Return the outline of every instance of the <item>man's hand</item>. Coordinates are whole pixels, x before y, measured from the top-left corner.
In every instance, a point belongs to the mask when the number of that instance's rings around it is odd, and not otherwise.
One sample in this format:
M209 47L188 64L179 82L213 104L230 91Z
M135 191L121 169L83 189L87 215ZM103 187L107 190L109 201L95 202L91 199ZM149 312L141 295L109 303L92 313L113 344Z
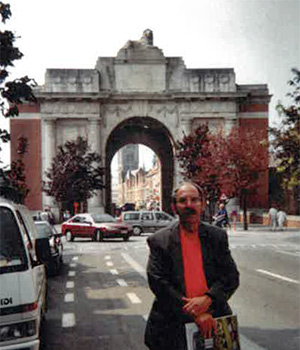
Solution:
M183 301L186 303L183 307L183 311L184 311L194 317L195 317L203 313L207 312L207 311L212 303L212 299L207 295L204 295L200 297L189 298L183 297Z
M195 321L199 327L201 332L201 335L205 338L212 338L213 332L212 334L213 329L216 334L216 330L217 332L216 322L213 318L211 314L207 313L202 313L195 318Z

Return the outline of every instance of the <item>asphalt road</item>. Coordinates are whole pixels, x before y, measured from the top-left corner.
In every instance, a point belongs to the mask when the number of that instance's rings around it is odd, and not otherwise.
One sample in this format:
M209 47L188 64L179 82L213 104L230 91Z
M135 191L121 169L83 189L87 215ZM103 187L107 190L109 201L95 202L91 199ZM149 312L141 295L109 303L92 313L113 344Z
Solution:
M49 305L43 334L44 349L91 349L95 348L103 350L141 350L146 349L143 343L143 338L146 321L152 302L153 296L147 285L145 270L148 254L146 234L139 237L132 237L128 243L118 240L108 240L101 243L78 239L73 242L64 242L64 265L60 275L48 279ZM272 233L268 229L250 228L249 232L238 231L235 233L229 232L230 247L241 274L241 285L231 300L231 305L238 316L242 350L299 350L300 346L299 328L300 324L300 233L295 231Z

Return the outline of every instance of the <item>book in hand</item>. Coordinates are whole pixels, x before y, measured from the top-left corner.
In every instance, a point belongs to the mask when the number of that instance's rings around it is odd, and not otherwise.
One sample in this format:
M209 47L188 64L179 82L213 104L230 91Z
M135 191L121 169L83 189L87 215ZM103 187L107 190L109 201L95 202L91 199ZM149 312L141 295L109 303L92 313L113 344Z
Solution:
M196 323L189 323L185 325L186 329L187 350L241 350L239 339L237 317L237 315L230 315L222 317L215 318L217 325L217 331L213 338L207 339L203 339L201 335L200 331Z

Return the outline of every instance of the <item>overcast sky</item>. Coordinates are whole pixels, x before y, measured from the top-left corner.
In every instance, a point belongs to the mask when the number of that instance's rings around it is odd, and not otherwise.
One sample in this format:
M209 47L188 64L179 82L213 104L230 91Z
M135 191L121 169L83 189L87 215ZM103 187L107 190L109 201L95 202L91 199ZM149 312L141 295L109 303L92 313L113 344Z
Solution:
M287 82L291 77L291 67L300 67L300 0L153 0L147 3L135 0L112 0L108 1L90 0L80 1L72 0L5 0L11 4L12 18L2 28L13 30L20 38L15 42L25 56L10 70L15 78L25 75L35 79L39 85L43 85L46 68L94 68L98 56L116 56L120 48L129 40L139 40L144 29L149 28L154 32L154 45L162 49L165 56L182 56L188 68L234 68L237 84L268 84L270 92L273 96L270 106L270 120L272 124L277 118L275 107L279 99L285 101L285 95L289 90Z

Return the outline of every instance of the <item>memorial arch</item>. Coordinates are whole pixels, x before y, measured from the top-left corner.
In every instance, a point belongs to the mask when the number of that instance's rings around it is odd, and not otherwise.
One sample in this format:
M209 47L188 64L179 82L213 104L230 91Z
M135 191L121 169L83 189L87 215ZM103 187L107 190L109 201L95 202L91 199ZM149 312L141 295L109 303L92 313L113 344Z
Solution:
M140 143L150 147L160 158L163 166L162 172L163 208L167 211L171 192L181 179L179 166L176 160L174 146L177 141L194 130L202 123L208 123L210 128L222 127L228 132L235 124L247 129L265 130L267 138L269 93L267 84L237 84L234 68L209 68L191 69L187 68L182 57L166 57L161 49L153 45L153 32L146 30L141 39L127 42L114 57L99 57L93 69L47 69L44 86L40 86L34 91L39 103L35 105L21 105L19 118L11 119L11 127L12 145L17 144L17 138L22 135L33 141L26 160L31 166L26 169L30 193L26 203L32 210L39 210L49 205L55 210L56 205L52 198L41 192L41 185L45 170L49 168L58 146L80 135L86 137L92 149L101 154L106 173L107 190L99 193L88 201L88 211L104 211L109 209L111 197L110 191L110 165L113 155L124 145L130 143ZM267 171L262 179L255 205L261 208L268 207L268 176ZM17 157L17 150L12 148L12 161Z

